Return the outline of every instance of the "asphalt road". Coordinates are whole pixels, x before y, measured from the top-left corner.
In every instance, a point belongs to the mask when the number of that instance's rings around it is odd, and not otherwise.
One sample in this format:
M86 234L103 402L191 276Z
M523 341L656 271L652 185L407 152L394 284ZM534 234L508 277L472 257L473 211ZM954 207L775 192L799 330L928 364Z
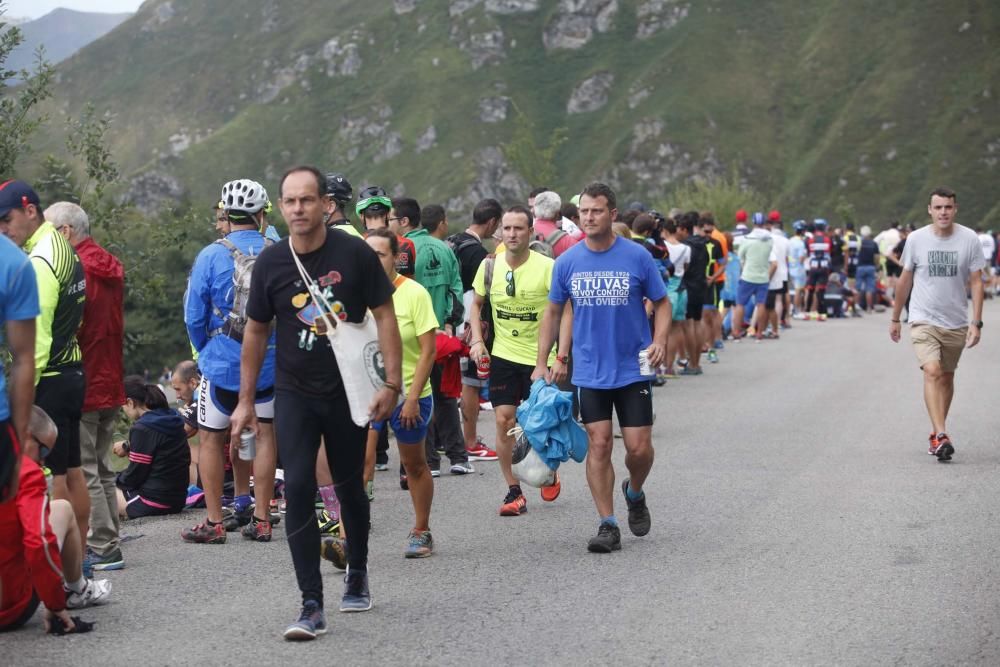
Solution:
M401 553L413 512L393 473L378 473L370 569L375 608L364 614L329 613L330 632L313 643L286 644L280 632L298 614L299 598L282 530L269 545L232 540L223 546L184 545L177 532L201 513L125 524L123 534L143 536L124 544L127 569L105 574L114 584L113 602L81 613L98 624L93 634L60 638L42 636L40 616L18 633L0 635L0 663L9 665L348 664L547 664L872 665L1000 664L1000 530L996 519L1000 495L1000 452L995 437L1000 308L989 302L983 344L962 358L950 429L957 451L953 463L942 464L926 454L927 421L921 399L920 375L908 342L889 343L886 314L858 320L799 322L777 342L730 344L703 377L681 378L656 391L656 463L646 488L654 523L644 539L626 535L621 553L590 555L584 546L598 525L581 464L564 464L562 497L548 505L529 492L529 512L513 519L496 515L505 489L496 463L476 463L476 475L437 479L432 523L437 552L429 560L405 561ZM324 562L328 599L339 600L342 577ZM483 413L479 427L492 438L492 413ZM625 472L619 440L615 468ZM618 517L625 526L624 506L617 498Z

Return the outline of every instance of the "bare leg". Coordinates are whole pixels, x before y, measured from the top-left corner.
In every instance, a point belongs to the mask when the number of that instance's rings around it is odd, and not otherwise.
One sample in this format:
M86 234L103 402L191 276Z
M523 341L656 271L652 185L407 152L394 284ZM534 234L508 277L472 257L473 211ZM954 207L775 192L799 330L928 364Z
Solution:
M650 471L654 460L654 451L652 441L652 426L643 427L622 427L622 433L626 451L625 464L630 476L630 485L633 490L640 491Z
M270 502L273 496L277 458L277 453L273 423L259 423L259 435L256 440L256 453L253 462L255 509L255 517L259 520L264 521L269 520L270 508Z
M613 443L612 436L612 424L611 420L586 424L589 441L589 450L586 459L586 476L597 510L601 518L614 515L613 492L615 475L611 459L611 455Z
M363 478L366 485L374 479L376 459L376 449L379 436L378 431L370 427L366 437L366 446ZM319 472L316 477L319 479ZM324 455L324 463L325 461L325 453ZM322 482L319 483L322 487Z
M51 500L49 520L52 530L55 535L60 546L63 578L69 582L78 582L83 575L82 570L83 552L79 531L74 514L74 510L68 501L61 499Z
M512 471L512 452L514 444L514 437L506 433L516 425L516 407L509 405L494 406L495 411L497 432L496 449L501 470L508 485L513 486L519 483Z
M228 453L224 451L228 441L227 433L209 431L202 429L199 433L200 448L199 463L199 470L203 487L208 519L214 523L222 522L222 505L221 498L223 490L224 472L224 458ZM236 468L234 464L234 476Z
M426 461L424 441L417 443L397 443L401 461L406 472L410 495L415 514L415 520L414 529L420 531L429 530L429 520L432 503L434 487L429 467Z
M945 380L943 376L952 374L944 374L939 363L931 362L923 365L924 379L924 398L934 433L946 432L946 418L947 410L945 406L950 404L950 398L946 385L951 383Z

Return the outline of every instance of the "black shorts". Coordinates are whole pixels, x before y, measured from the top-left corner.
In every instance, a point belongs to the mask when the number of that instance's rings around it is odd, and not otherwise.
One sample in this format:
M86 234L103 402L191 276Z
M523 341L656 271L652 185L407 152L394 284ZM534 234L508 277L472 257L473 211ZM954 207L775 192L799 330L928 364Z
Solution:
M807 274L806 289L816 289L825 290L830 273L830 269L826 268L816 268L808 270Z
M493 356L491 360L489 384L489 395L491 404L495 407L499 405L511 405L516 406L529 397L531 385L531 375L535 367L527 365L509 361Z
M720 297L722 285L721 283L710 283L707 287L703 304L703 309L707 308L709 309L718 308L720 303L721 297Z
M887 261L885 265L886 267L886 275L889 277L900 277L902 272L902 267L891 262Z
M778 298L788 293L788 282L783 280L781 288L769 290L767 296L765 305L767 310L775 310L776 303Z
M700 321L702 317L702 312L707 289L705 286L694 286L688 285L686 288L688 299L686 311L686 320Z
M846 269L846 274L848 278L855 278L858 265L856 260L854 261L848 261Z
M580 387L578 391L581 420L585 424L611 420L613 409L617 416L621 427L638 427L651 426L653 422L652 394L650 381L641 381L636 383L613 389L592 389Z
M84 376L81 369L70 369L51 376L42 376L36 388L35 403L47 413L58 429L58 436L52 450L45 456L45 464L51 471L53 475L65 475L68 469L81 467L80 430L80 423L85 392Z

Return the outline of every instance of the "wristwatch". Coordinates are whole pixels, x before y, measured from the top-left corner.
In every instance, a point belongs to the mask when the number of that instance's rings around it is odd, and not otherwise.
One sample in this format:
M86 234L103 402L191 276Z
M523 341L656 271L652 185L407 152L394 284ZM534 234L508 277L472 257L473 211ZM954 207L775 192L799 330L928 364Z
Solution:
M984 322L981 320L977 321L973 321L972 324L977 327L981 330L983 327Z
M565 354L561 355L557 355L554 359L565 365L567 365L569 360L569 356L568 354Z

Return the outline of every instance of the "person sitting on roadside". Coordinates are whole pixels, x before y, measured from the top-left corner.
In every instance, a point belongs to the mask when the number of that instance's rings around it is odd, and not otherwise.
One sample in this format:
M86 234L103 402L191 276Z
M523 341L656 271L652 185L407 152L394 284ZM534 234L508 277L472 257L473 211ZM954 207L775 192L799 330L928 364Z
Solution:
M76 627L67 610L106 603L109 599L112 587L109 581L85 578L82 571L83 559L82 544L74 512L68 500L50 500L45 473L31 458L22 454L17 495L0 506L0 526L4 539L0 544L0 632L20 628L32 618L39 604L45 605L44 625L47 631L54 622L61 623L65 632L73 632ZM32 410L29 426L29 437L48 449L54 446L58 432L54 423L45 412L36 406Z
M125 414L133 423L127 441L115 444L115 454L129 457L129 467L117 476L117 484L119 491L119 513L130 518L178 513L184 508L187 496L190 457L183 421L175 411L169 408L164 394L156 385L146 384L140 376L130 376L125 379Z

